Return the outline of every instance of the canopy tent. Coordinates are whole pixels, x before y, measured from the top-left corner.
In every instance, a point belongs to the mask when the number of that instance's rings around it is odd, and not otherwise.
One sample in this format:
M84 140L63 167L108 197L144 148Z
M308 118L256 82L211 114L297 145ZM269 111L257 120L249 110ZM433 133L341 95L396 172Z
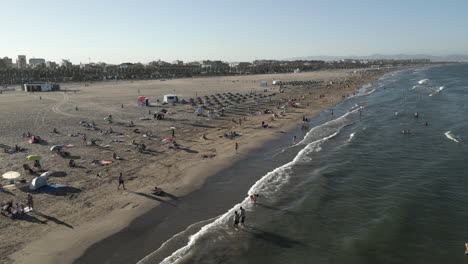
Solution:
M2 176L3 178L8 179L15 179L21 176L22 175L18 172L12 171L11 171L4 173Z
M30 161L34 161L42 159L42 156L36 155L30 155L26 157L26 160Z
M139 97L138 97L137 101L138 105L147 106L149 106L149 99L147 97L141 96Z
M42 187L47 186L48 182L47 179L48 178L44 176L40 176L35 178L30 182L29 187L30 190L36 190Z

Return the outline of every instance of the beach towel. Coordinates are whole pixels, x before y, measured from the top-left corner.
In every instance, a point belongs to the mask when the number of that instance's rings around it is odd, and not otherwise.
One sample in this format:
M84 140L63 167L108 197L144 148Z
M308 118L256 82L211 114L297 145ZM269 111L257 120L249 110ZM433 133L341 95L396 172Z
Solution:
M73 147L75 145L71 144L67 144L63 146L69 147Z
M113 162L111 161L99 161L100 164L105 165L110 164Z
M25 207L24 209L24 213L28 213L32 211L33 211L33 209L29 207Z
M109 148L110 146L111 145L107 145L101 144L100 146L104 148Z

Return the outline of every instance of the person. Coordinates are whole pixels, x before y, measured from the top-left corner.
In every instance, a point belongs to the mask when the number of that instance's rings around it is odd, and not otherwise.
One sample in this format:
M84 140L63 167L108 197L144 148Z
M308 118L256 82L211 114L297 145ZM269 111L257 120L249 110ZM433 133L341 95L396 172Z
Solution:
M243 227L244 226L245 216L245 209L241 207L240 208L240 223Z
M237 211L235 211L234 216L234 228L238 229L236 228L238 228L240 216Z
M428 126L428 122L426 120L425 125L426 126Z
M32 197L31 193L28 193L27 198L27 205L31 211L32 209L33 211L34 206L33 195Z
M468 256L468 243L465 243L466 251L465 250L465 255Z
M70 159L68 164L70 168L71 167L75 167L76 165L75 161L72 159Z
M39 160L35 160L34 163L34 165L33 166L39 169L41 168L41 165Z
M157 187L158 186L155 186L152 192L153 192L154 195L161 195L162 193L162 189Z
M207 140L207 138L205 134L203 134L201 138L204 140Z
M53 133L56 133L57 135L58 132L56 128L53 128Z
M257 197L260 195L256 194L250 194L249 198L250 198L251 203L254 203L255 204L257 200Z
M109 123L112 123L112 115L109 114L108 118L107 116L107 119Z
M235 150L237 154L238 152L238 146L239 148L238 142L235 142Z
M117 154L114 152L113 151L112 157L115 161L117 158Z
M172 138L175 138L175 129L174 128L170 129L172 130Z
M242 126L242 120L243 119L239 118L239 126Z
M133 121L130 121L130 125L128 126L133 127L135 126Z
M120 186L122 185L124 190L126 190L124 183L124 180L123 175L124 174L120 173L118 180L119 181L118 190L120 190Z
M24 170L29 172L31 174L35 173L34 172L29 166L28 164L23 164L23 168Z
M419 117L419 113L417 112L415 112L414 115L415 118L418 118Z
M296 140L298 138L295 136L293 136L293 139L292 144L295 145L296 144Z
M20 215L24 212L21 206L17 203L16 204L15 211L14 210L15 215L18 215L16 216Z
M13 215L12 209L13 207L13 201L11 200L7 202L3 204L2 203L1 213L2 215L7 216L7 213L11 215Z

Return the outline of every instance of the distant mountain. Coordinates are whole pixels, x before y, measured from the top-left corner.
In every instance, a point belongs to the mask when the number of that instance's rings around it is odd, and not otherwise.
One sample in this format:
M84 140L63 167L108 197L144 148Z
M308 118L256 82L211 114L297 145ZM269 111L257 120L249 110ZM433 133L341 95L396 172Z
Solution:
M320 60L327 61L347 59L372 60L370 59L392 59L396 60L415 59L429 59L434 62L468 62L468 55L456 54L449 55L445 56L436 56L421 54L416 54L414 55L404 54L388 55L380 54L376 54L368 56L309 56L292 58L287 60Z

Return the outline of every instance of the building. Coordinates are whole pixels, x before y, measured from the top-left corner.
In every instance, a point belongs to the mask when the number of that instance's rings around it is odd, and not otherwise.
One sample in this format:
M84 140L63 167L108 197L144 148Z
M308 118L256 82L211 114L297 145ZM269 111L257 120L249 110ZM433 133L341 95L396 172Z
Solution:
M26 83L23 85L25 93L26 92L40 92L55 91L60 90L60 86L57 84L55 84L47 82L29 82L31 83Z
M183 61L179 60L176 60L171 63L174 65L182 66L184 64Z
M46 63L45 59L41 58L32 58L30 59L29 60L29 65L31 68L42 67L40 66L45 66L45 61Z
M224 67L228 66L228 64L218 60L218 61L205 60L200 62L202 68L220 67Z
M58 66L56 62L48 61L47 60L45 64L46 68L49 68L54 69L52 68L57 68L57 66Z
M24 55L18 55L18 58L16 62L16 65L18 69L26 69L27 67L27 63L26 56Z
M232 68L241 67L245 67L253 65L249 62L232 62L234 63L230 63L229 66Z
M4 66L7 68L11 68L13 65L12 59L7 57L5 57L2 59L0 60L2 61Z

